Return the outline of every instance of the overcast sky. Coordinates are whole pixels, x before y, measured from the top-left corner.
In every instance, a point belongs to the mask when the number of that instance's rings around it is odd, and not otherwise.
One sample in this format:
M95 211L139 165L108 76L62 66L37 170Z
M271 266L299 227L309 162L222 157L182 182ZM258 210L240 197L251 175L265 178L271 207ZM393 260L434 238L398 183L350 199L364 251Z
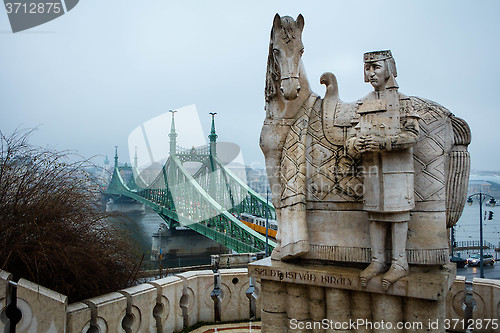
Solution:
M500 170L498 90L500 46L500 1L459 1L455 0L405 1L252 1L82 0L73 10L55 20L24 32L12 34L5 9L0 9L0 131L7 134L18 128L40 126L32 141L37 144L62 149L73 149L86 156L100 154L112 157L115 145L119 146L120 160L128 160L128 136L137 126L172 109L195 104L206 136L210 133L210 112L217 112L216 122L219 139L240 145L246 164L263 166L263 156L258 146L260 130L264 117L264 86L269 34L275 13L296 17L301 12L305 18L303 61L314 91L324 96L324 87L319 84L319 76L327 70L335 73L339 81L341 100L354 101L372 90L363 80L362 54L367 51L391 49L397 63L400 92L437 101L470 124L474 138L470 147L473 169Z

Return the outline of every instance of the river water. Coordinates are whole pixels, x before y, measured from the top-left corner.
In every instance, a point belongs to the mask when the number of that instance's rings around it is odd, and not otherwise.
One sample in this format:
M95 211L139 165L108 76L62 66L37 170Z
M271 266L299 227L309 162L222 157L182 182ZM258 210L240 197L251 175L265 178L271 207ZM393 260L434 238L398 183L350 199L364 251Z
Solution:
M134 240L138 249L144 256L143 265L143 269L155 269L159 267L159 257L157 249L153 248L153 242L157 247L160 240L162 246L162 266L171 268L180 267L202 265L207 265L211 263L211 255L230 252L227 248L189 229L168 231L167 233L162 233L162 237L153 237L154 232L158 235L159 226L165 222L152 210L146 208L144 212L120 212L125 218L126 231Z

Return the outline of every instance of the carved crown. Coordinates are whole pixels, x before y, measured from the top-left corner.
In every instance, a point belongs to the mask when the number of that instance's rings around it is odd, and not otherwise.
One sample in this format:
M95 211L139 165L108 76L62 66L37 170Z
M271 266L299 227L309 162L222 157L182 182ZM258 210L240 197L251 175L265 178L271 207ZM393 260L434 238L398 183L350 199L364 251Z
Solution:
M392 58L392 54L390 50L384 50L382 51L376 51L364 53L364 62L372 62L389 59Z

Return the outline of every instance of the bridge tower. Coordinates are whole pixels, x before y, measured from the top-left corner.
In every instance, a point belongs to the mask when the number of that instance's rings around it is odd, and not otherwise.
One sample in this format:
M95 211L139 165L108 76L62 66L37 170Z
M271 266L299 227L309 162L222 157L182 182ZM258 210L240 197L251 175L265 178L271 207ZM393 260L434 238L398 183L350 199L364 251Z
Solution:
M118 167L118 158L117 147L119 146L115 146L115 150L114 163L114 168L117 169Z
M215 171L217 166L216 163L216 153L217 135L215 129L215 115L218 113L213 112L209 113L212 116L211 131L208 137L209 139L209 152L210 174L210 180L209 193L213 198L217 198L217 180Z
M173 110L168 111L171 112L172 116L171 125L171 130L169 135L170 141L170 155L172 156L176 154L176 148L177 146L176 139L178 135L175 130L175 126L174 115L177 111Z
M210 113L209 113L212 117L211 130L209 137L208 135L209 140L210 150L210 155L212 156L216 156L216 142L218 135L216 134L215 127L215 115L218 113L212 112Z
M169 228L179 226L187 227L237 252L247 252L264 251L266 244L266 238L246 225L237 218L240 214L245 213L261 217L274 215L274 208L232 173L217 156L217 134L215 128L215 113L211 113L212 119L208 145L188 149L177 146L177 134L175 126L175 111L171 110L172 118L169 140L170 155L158 175L153 181L146 184L139 173L129 181L124 181L119 172L121 168L118 165L117 147L115 147L115 166L112 178L106 191L107 195L122 195L133 199L146 205L154 210L167 224ZM200 168L193 173L189 172L184 165L187 162L196 162L201 164ZM274 249L275 243L269 240L269 246ZM135 162L131 169L137 170Z

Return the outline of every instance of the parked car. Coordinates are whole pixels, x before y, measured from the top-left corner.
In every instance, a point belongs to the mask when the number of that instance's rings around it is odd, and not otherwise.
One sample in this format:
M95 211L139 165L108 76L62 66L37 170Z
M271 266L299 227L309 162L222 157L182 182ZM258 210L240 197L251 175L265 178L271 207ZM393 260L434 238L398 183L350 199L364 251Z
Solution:
M480 264L480 255L478 254L473 255L467 259L467 265L470 266L479 266ZM484 254L483 257L483 265L488 265L486 264L494 265L495 261L492 254Z
M463 268L467 264L467 260L463 258L456 256L450 258L450 262L455 263L456 263L457 268Z

